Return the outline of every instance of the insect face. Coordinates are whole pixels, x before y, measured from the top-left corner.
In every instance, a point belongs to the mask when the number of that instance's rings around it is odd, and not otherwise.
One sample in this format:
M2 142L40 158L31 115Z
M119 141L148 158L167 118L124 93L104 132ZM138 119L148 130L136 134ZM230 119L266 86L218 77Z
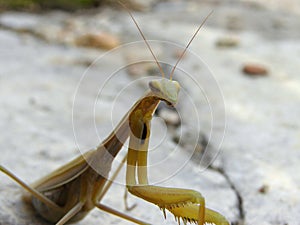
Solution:
M149 86L154 95L161 99L162 100L166 101L169 104L175 106L178 100L178 95L180 88L180 86L178 82L164 78L161 79L152 81L149 82Z

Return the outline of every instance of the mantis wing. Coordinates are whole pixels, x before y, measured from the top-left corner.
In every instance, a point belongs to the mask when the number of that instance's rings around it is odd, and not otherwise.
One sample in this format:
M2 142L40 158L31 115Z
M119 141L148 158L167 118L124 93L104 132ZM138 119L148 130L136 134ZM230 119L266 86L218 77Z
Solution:
M65 165L64 165L46 176L33 183L31 186L36 189L42 192L55 189L55 188L60 187L76 178L86 171L90 167L90 163L97 157L95 157L98 151L108 151L113 155L117 154L122 147L129 135L128 117L131 113L136 108L139 103L144 97L140 98L125 115L120 122L113 132L107 137L97 149L89 151L79 156ZM108 170L111 168L107 168Z
M32 187L40 191L41 192L47 191L61 186L73 180L87 170L89 167L88 161L93 155L95 151L96 150L91 150L82 155L81 155L68 163L42 178L31 184Z

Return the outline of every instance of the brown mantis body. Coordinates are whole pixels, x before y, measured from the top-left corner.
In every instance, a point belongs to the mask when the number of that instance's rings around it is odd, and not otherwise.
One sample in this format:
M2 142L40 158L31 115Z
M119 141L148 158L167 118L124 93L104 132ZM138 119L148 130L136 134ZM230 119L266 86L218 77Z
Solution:
M129 192L143 199L159 206L165 213L165 209L169 210L177 218L178 222L182 219L186 223L187 221L196 223L201 225L206 222L221 225L227 225L229 224L223 216L212 210L205 208L205 201L199 192L191 190L174 188L160 187L148 185L147 166L147 157L150 132L150 125L152 117L160 101L164 101L168 104L173 105L177 103L180 86L178 82L164 78L149 82L150 90L134 104L115 129L96 149L87 152L38 181L30 186L26 184L9 171L4 167L0 165L0 170L16 181L23 187L31 193L33 205L40 215L49 221L59 225L80 220L91 210L95 207L138 224L148 224L144 222L108 207L100 203L102 199L112 182L107 180L113 161L127 139L130 138L127 159L126 184ZM162 74L164 74L148 43L141 33L155 60ZM121 164L110 180L113 180L123 164ZM171 72L171 77L177 65L184 53L184 51ZM186 50L201 27L203 22L185 49Z
M115 130L94 150L89 151L53 172L40 180L29 186L24 183L16 177L4 167L0 166L0 170L7 174L19 183L32 194L33 198L32 202L35 208L41 216L48 220L57 224L57 225L66 223L68 221L76 221L81 219L92 209L96 206L101 209L138 223L143 224L143 222L117 212L99 203L109 186L105 186L107 181L105 177L107 177L110 170L113 159L122 147L129 135L130 129L128 125L128 119L129 115L147 101L147 96L138 101L124 117Z

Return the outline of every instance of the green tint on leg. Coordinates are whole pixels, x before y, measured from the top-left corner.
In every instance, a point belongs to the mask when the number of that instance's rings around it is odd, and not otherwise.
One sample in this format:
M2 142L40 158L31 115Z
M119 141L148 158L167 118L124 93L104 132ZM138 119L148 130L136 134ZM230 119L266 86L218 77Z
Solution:
M187 189L172 188L152 186L128 186L128 191L132 194L154 204L156 204L159 208L163 210L165 217L165 209L169 210L178 220L182 219L184 221L189 221L198 223L198 225L202 225L204 223L205 207L205 200L200 193L193 190ZM190 213L186 212L186 208L191 205L194 205L195 207Z
M174 208L170 210L169 211L173 213L175 216L175 214L179 216L178 217L177 219L182 218L182 220L186 222L189 221L196 221L197 217L198 209L199 211L199 206L194 204L190 204L190 205L185 206L182 208ZM209 223L217 225L230 225L230 224L226 219L224 216L217 212L207 208L205 210L205 214L204 221L205 223Z

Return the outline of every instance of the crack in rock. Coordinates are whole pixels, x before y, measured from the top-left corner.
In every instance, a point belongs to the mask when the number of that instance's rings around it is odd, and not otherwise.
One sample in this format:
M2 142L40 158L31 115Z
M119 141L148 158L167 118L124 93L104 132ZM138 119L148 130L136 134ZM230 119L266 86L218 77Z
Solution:
M234 183L233 183L228 175L222 167L218 167L211 165L210 164L209 169L210 169L217 172L222 175L228 184L229 186L235 194L236 195L238 206L237 204L239 214L238 221L232 223L232 225L244 225L245 223L245 212L243 206L243 200L242 196L236 187Z
M214 154L211 152L215 152L213 146L209 143L205 134L201 133L199 135L199 141L197 144L196 148L192 149L189 148L192 147L187 144L190 140L188 139L189 135L188 135L190 131L188 128L185 134L184 132L183 138L184 140L180 142L179 140L180 140L175 131L172 140L188 151L193 151L192 160L194 163L198 163L204 156L205 158L204 160L211 162L212 158L213 158L211 154ZM230 178L229 176L219 163L217 163L218 165L214 165L210 164L207 169L209 169L216 172L222 176L225 180L228 185L235 195L237 200L238 219L230 224L235 225L244 225L245 223L245 211L243 205L243 200L242 196L237 188ZM204 154L207 150L210 154Z

